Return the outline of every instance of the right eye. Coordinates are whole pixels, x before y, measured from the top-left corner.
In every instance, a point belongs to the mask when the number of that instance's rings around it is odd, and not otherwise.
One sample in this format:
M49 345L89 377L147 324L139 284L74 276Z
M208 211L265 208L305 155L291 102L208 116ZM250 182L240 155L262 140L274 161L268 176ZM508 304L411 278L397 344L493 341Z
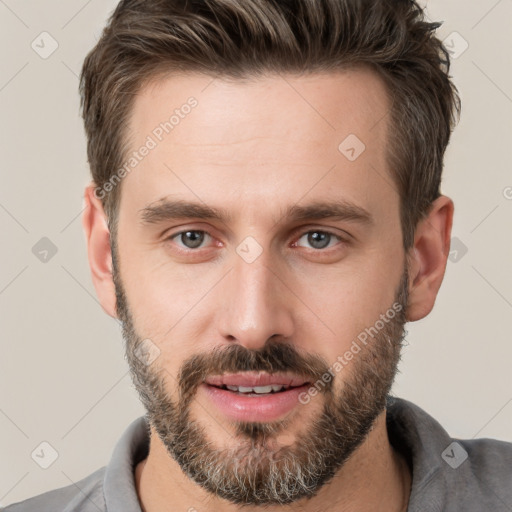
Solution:
M209 234L204 231L200 230L187 230L174 234L168 238L168 240L179 241L178 246L186 250L193 250L199 248L206 238L212 238Z

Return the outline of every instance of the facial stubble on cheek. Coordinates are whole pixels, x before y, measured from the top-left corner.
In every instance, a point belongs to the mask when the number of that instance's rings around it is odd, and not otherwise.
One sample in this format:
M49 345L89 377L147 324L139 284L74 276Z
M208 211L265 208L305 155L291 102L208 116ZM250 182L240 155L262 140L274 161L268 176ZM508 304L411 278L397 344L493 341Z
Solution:
M314 497L336 473L367 436L375 420L383 410L396 373L404 333L405 309L407 302L407 274L405 270L395 300L404 307L354 356L348 368L340 370L341 389L335 393L333 380L327 383L321 379L331 366L314 354L301 355L292 345L270 339L261 351L251 351L238 344L231 344L221 350L217 347L207 354L196 354L183 363L177 380L157 364L147 365L136 356L144 338L136 332L123 288L114 264L114 279L119 317L122 322L126 353L134 385L147 412L146 417L155 430L169 454L189 477L207 491L237 505L283 505ZM227 441L232 447L215 449L212 445L207 430L200 420L191 417L190 406L199 385L209 375L250 370L273 372L286 371L304 376L309 382L323 382L323 409L298 434L293 445L277 447L271 441L273 436L288 427L288 421L270 423L256 422L234 422L235 431ZM171 399L166 388L166 382L176 382L180 397L176 403ZM307 414L306 403L303 410L297 414Z

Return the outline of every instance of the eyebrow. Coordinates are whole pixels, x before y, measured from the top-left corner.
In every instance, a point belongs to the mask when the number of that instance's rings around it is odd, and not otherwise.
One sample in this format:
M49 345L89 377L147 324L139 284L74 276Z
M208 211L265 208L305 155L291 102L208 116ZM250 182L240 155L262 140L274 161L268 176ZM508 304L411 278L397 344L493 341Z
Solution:
M233 215L223 208L215 208L204 204L181 200L162 199L141 209L141 220L143 224L155 224L170 220L194 218L219 221L223 223L230 223L233 219ZM318 201L305 205L292 205L282 212L279 222L284 219L295 221L316 220L327 219L349 221L359 223L363 225L372 225L374 221L373 217L366 209L347 200L337 200L333 201Z

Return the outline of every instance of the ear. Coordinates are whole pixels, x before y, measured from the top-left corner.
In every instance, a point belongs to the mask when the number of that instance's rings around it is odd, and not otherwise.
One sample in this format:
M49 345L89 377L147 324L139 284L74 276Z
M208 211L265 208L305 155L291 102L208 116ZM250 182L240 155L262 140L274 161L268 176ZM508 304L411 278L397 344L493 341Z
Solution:
M415 321L423 318L430 313L434 305L437 294L443 280L450 248L451 233L454 209L453 201L449 198L442 195L433 202L427 216L418 223L415 233L414 244L409 253L409 298L406 315L408 321Z
M110 233L108 228L107 219L100 199L95 195L96 185L93 183L85 188L85 209L82 216L82 223L86 238L88 254L89 264L91 270L93 283L101 305L105 312L114 318L117 318L115 288L112 275L112 257L110 243Z

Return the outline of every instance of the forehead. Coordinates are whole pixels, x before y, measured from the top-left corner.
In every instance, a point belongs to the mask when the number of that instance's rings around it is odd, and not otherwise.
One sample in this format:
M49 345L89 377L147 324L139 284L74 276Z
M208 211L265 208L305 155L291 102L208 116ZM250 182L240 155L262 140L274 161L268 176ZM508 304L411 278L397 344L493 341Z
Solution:
M136 96L132 108L128 130L134 136L152 133L155 127L171 118L174 112L180 116L171 122L175 123L172 136L174 143L201 144L212 144L229 142L228 138L242 140L243 136L271 135L283 135L282 128L291 128L290 121L301 119L302 124L293 127L296 135L306 132L310 140L325 139L325 135L337 132L336 137L352 130L358 130L363 138L371 132L371 139L379 138L385 130L387 122L381 122L388 112L390 106L387 88L379 75L368 67L359 66L329 73L291 74L270 74L241 79L217 78L197 73L172 74L158 78L146 84ZM191 98L196 98L198 108L194 108L193 115L206 128L218 128L207 132L194 130L195 125L187 127L180 112Z
M267 207L277 203L279 208L296 203L307 195L314 199L328 195L335 199L339 195L379 215L396 213L391 211L398 203L398 196L388 169L386 159L390 102L387 90L381 78L369 68L359 67L331 73L265 75L245 80L213 78L202 74L191 73L164 77L147 84L136 96L129 120L130 152L138 152L144 146L152 147L123 180L123 196L141 208L170 195L205 201L212 206L228 206L232 200L239 211ZM248 201L240 206L241 196Z

